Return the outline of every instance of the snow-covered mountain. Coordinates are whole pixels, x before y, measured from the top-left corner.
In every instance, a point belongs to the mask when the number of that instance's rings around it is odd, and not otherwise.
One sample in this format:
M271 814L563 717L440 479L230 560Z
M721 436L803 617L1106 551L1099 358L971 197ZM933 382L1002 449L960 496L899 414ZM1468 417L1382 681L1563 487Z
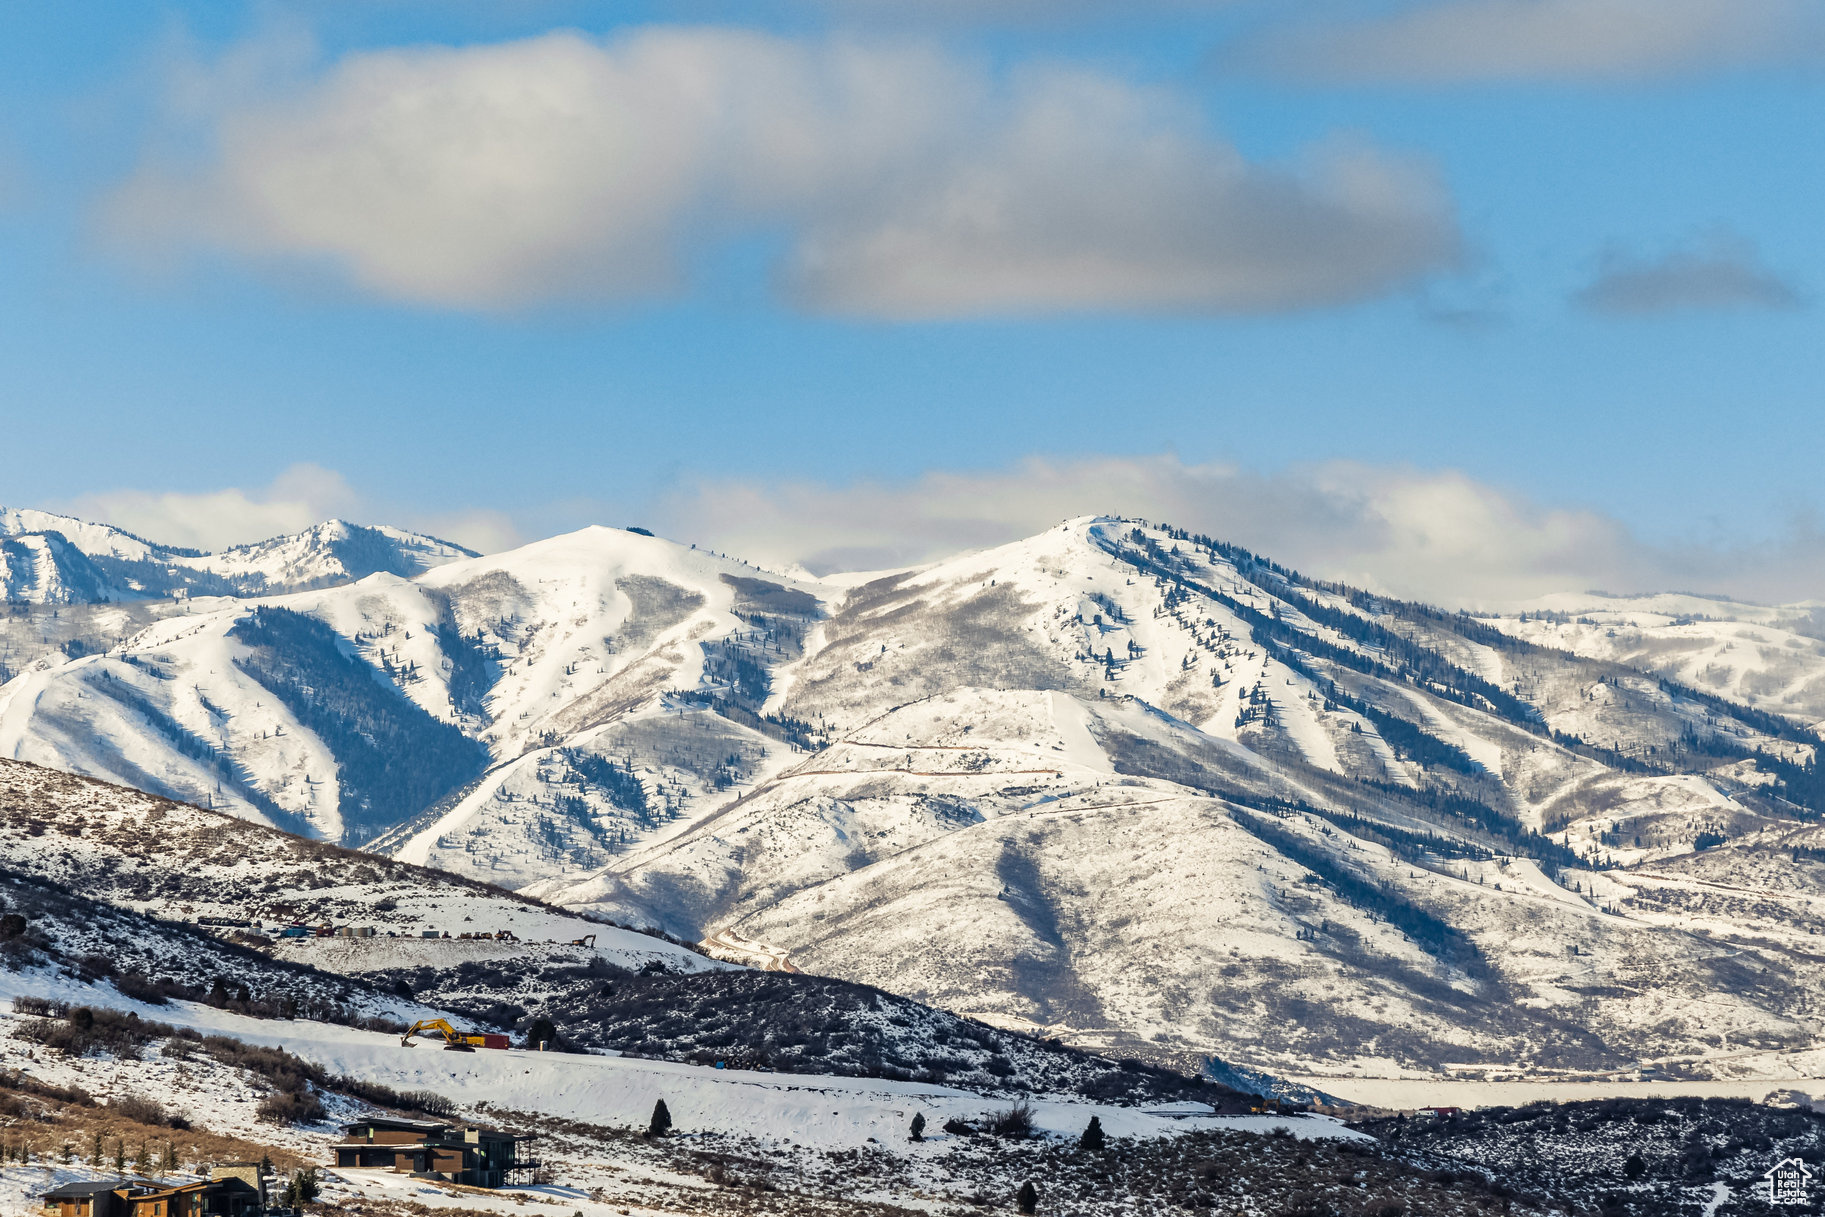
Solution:
M673 736L663 695L669 690L767 678L750 620L783 609L792 620L809 620L821 603L740 563L637 534L599 527L495 556L454 562L413 580L378 573L351 585L284 597L198 605L191 614L165 617L102 654L47 657L0 689L0 754L89 774L334 840L356 843L407 830L447 799L463 798L463 818L494 816L516 825L510 854L458 868L500 881L550 877L560 855L572 870L607 858L612 850L791 752L794 727L755 718L756 729L698 710L688 735ZM558 767L593 774L581 802L552 809L521 798L522 780L543 791ZM666 738L663 746L640 744L663 768L639 778L619 768L621 736L629 729ZM402 853L423 861L428 847Z
M1136 520L1073 520L1029 540L866 581L796 579L636 532L593 528L504 553L283 596L194 604L92 654L45 656L0 688L0 754L83 772L712 943L725 956L828 973L1096 1047L1182 1061L1208 1054L1280 1070L1502 1069L1794 1069L1825 1050L1815 899L1825 847L1816 715L1746 679L1721 688L1684 670L1531 633L1537 619L1492 622L1317 582L1224 543Z
M63 605L168 598L174 595L247 596L302 590L349 582L380 571L407 577L474 554L465 548L431 537L385 526L367 527L332 519L298 533L212 552L160 545L114 527L38 510L0 508L0 598L9 603Z

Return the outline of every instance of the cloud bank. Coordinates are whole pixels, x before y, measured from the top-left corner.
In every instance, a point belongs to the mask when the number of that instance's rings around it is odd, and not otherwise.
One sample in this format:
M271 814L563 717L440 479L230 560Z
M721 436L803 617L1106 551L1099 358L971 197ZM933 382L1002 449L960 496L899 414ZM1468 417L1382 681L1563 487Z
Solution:
M1681 310L1743 307L1783 309L1797 308L1804 302L1800 292L1764 264L1754 244L1727 232L1713 232L1655 258L1641 258L1615 249L1605 254L1595 277L1573 299L1599 312L1628 315L1653 314Z
M1649 80L1748 68L1825 60L1825 18L1810 0L1436 0L1360 19L1303 22L1268 29L1225 53L1231 63L1303 81L1344 84L1451 85L1545 80L1601 82Z
M1325 145L1294 165L1253 164L1211 130L1191 96L1069 66L1031 63L1001 70L930 47L787 38L730 29L649 27L601 41L565 32L504 44L354 52L300 86L251 102L242 88L201 122L202 157L152 159L112 197L105 216L113 237L143 251L185 246L287 265L317 265L383 298L456 309L507 309L553 301L609 301L678 292L716 251L743 240L781 249L774 272L780 294L807 311L872 318L924 319L1112 310L1253 313L1330 305L1375 296L1454 262L1460 241L1447 195L1426 170L1365 145Z

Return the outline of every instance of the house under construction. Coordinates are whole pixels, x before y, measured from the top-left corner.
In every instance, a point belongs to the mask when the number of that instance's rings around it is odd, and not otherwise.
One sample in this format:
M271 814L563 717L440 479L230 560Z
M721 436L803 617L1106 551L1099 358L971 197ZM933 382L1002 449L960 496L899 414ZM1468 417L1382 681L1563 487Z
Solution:
M332 1147L332 1165L341 1168L379 1168L410 1175L487 1188L533 1183L540 1163L529 1154L533 1136L437 1122L371 1116L343 1127L341 1140Z

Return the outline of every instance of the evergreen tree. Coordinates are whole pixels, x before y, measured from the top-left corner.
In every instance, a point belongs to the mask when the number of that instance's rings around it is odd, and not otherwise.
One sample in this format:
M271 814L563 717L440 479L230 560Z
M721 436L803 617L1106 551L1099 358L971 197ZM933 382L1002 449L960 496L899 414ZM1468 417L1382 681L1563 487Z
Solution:
M292 1208L300 1208L315 1201L320 1191L320 1184L315 1168L295 1171L290 1178L284 1191L282 1199L284 1206Z
M672 1119L664 1099L659 1099L656 1103L647 1134L650 1137L657 1137L666 1135L672 1128Z
M152 1165L152 1160L146 1143L143 1139L134 1160L134 1169L136 1174L144 1175L150 1172Z
M95 1168L100 1168L103 1163L103 1148L102 1137L99 1131L94 1131L89 1164Z
M123 1141L117 1137L113 1160L114 1169L119 1173L124 1173L126 1165L126 1158Z
M1101 1125L1099 1116L1093 1115L1080 1138L1079 1145L1081 1149L1093 1151L1102 1151L1106 1146L1106 1139L1104 1131Z
M60 1160L63 1165L69 1165L72 1161L74 1157L74 1145L67 1141L62 1143L60 1154Z
M1037 1190L1030 1180L1023 1183L1017 1194L1017 1211L1021 1214L1031 1215L1037 1213Z
M526 1034L526 1048L537 1050L542 1043L555 1050L559 1045L559 1039L555 1026L548 1018L541 1017L534 1020Z
M911 1123L910 1140L914 1142L920 1142L924 1141L923 1132L926 1124L926 1120L922 1113L915 1113Z

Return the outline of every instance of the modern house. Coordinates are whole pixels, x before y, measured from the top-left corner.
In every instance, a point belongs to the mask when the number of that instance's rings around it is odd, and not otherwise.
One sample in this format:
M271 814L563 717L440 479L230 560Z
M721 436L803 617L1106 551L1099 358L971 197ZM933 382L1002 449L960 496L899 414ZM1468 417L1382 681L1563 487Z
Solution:
M264 1191L260 1181L259 1164L234 1164L213 1168L211 1180L172 1184L137 1177L67 1183L40 1195L46 1210L55 1209L60 1217L255 1217L264 1212Z
M375 1168L484 1188L531 1182L540 1163L528 1155L533 1136L427 1121L373 1117L344 1126L342 1140L332 1147L332 1164L340 1168Z
M255 1162L232 1162L211 1167L211 1178L204 1195L203 1217L258 1217L265 1212L267 1201L267 1178L262 1172L262 1164Z
M137 1191L123 1198L124 1204L122 1211L124 1217L202 1217L204 1210L204 1194L210 1185L203 1181L172 1186L154 1184L142 1191Z
M124 1210L121 1206L121 1198L115 1195L116 1189L127 1191L144 1181L105 1180L68 1183L41 1194L41 1199L46 1209L56 1208L60 1217L120 1217Z
M210 1184L199 1182L170 1186L143 1180L117 1180L103 1182L84 1182L67 1184L41 1195L47 1210L55 1206L60 1217L204 1217L204 1193Z

